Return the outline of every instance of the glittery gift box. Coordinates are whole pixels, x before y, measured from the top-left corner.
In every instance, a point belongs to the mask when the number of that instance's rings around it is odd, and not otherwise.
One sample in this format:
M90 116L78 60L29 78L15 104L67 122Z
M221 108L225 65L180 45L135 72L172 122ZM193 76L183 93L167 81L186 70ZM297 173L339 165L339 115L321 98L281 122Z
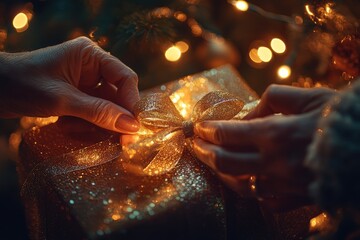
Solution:
M24 133L20 149L20 159L18 169L22 189L21 193L25 207L31 239L272 239L282 235L275 231L274 223L288 233L288 227L265 216L256 200L240 199L225 188L209 170L193 157L191 153L186 150L177 166L170 172L157 176L140 176L128 171L124 166L124 160L119 158L121 151L119 136L78 119L62 118L56 123L41 127L35 127ZM236 94L246 103L256 100L257 96L245 83L230 65L180 79L144 92L142 94L161 92L167 94L184 117L188 117L194 104L208 92L220 89ZM290 230L291 234L300 230ZM302 226L301 230L307 227Z

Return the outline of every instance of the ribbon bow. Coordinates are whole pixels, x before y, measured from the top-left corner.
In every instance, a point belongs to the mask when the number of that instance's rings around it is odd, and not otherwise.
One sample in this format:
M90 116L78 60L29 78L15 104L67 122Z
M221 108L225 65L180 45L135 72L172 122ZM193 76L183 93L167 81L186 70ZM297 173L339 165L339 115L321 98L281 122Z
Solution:
M207 94L195 104L190 120L185 120L178 111L168 96L160 93L151 94L140 100L136 105L134 111L136 116L142 127L143 132L147 132L140 136L136 142L123 147L123 152L126 158L130 160L134 164L142 167L143 173L147 175L157 175L165 173L174 168L180 159L185 148L190 146L188 139L193 137L194 133L193 129L195 124L207 120L227 120L231 119L243 109L245 103L236 96L226 92L220 91L214 91Z

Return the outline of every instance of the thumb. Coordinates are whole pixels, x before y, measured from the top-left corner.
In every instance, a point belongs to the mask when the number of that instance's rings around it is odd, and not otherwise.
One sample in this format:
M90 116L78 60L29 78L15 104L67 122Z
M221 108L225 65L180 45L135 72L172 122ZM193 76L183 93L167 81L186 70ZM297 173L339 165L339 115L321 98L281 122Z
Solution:
M302 113L307 109L307 105L316 100L319 96L323 95L324 91L323 89L307 89L295 87L280 85L272 84L267 88L262 96L259 104L254 110L244 117L245 120L264 117L270 115L280 113L285 115L294 114L298 114Z
M121 133L125 133L129 134L134 133L139 130L139 123L135 119L132 113L118 105L110 101L88 95L74 88L75 93L70 96L68 104L65 108L65 115L73 116L81 118L103 128Z

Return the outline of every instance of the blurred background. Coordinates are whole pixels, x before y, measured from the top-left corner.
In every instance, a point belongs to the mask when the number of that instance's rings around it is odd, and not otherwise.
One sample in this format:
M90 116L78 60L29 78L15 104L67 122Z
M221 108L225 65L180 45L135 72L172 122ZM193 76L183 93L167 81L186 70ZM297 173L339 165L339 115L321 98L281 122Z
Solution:
M14 52L28 51L52 45L81 36L87 36L135 70L139 76L139 89L143 90L191 74L230 63L236 68L250 86L260 95L270 83L274 83L298 86L307 88L325 86L339 89L350 84L360 73L360 39L359 34L360 0L329 1L319 0L298 1L294 0L253 1L223 0L155 0L151 1L131 0L124 1L106 0L40 0L34 1L12 0L0 0L0 51ZM34 124L33 120L0 120L0 213L0 239L27 239L23 210L20 202L15 163L22 130Z

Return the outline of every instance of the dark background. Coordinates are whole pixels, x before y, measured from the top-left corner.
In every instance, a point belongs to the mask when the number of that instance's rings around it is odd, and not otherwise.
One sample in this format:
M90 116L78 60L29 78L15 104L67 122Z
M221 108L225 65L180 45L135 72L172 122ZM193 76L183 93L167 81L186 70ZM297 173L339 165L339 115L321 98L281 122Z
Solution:
M156 0L152 1L140 0L119 1L103 0L61 0L53 1L47 0L37 1L1 0L0 5L0 51L16 52L33 50L62 42L83 35L91 38L131 67L138 73L140 79L139 88L144 89L191 74L227 63L234 65L251 87L260 95L270 83L277 83L307 87L318 85L334 87L340 87L348 83L341 77L343 71L331 66L332 49L340 43L342 38L348 34L352 34L353 28L344 25L341 31L333 27L316 24L305 15L304 4L309 4L315 9L325 1L306 1L284 0L263 1L257 0L249 1L268 11L292 17L300 16L304 22L300 29L294 29L292 25L263 17L252 11L240 12L225 0L188 0L166 1ZM27 239L23 210L19 198L19 190L15 166L16 148L13 135L13 145L9 144L10 135L19 129L19 120L1 120L0 127L0 239ZM287 52L282 55L275 55L270 63L257 65L248 60L248 53L251 47L259 41L266 46L273 37L280 37L287 45ZM180 22L170 17L154 17L154 11L160 7L167 7L166 11L182 12L197 22L203 31L214 34L207 38L195 36L186 22ZM347 0L337 1L334 7L352 27L360 15L360 0ZM172 44L180 40L188 42L190 48L178 62L168 62L164 57L164 50ZM31 14L32 18L26 31L19 33L12 26L13 17L23 10ZM291 63L293 74L288 80L279 80L276 75L277 68L284 63Z

